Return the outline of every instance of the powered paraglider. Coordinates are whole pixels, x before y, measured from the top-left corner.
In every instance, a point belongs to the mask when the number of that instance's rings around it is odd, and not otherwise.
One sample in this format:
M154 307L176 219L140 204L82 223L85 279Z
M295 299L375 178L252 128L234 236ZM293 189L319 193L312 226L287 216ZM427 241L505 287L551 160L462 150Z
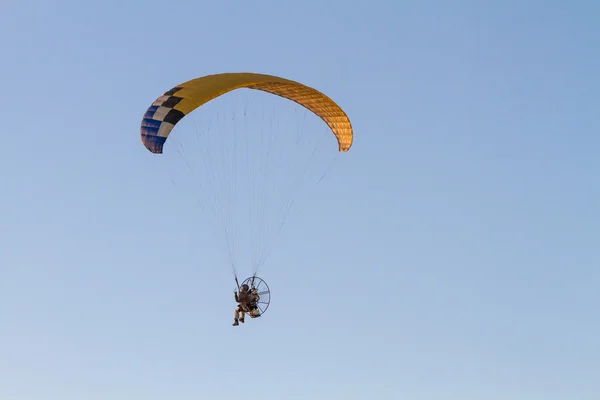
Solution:
M216 109L218 122L225 124L233 131L214 126L204 114L195 136L181 136L181 144L173 149L184 162L184 170L190 174L197 192L197 200L213 230L214 235L224 247L237 282L237 252L244 246L252 255L252 276L243 282L258 290L260 300L257 304L262 315L270 305L270 291L265 282L256 276L259 268L265 262L274 241L278 236L300 188L312 170L316 170L316 183L331 169L331 163L320 163L316 161L320 155L349 151L353 141L353 131L349 118L340 106L324 94L304 84L275 76L252 73L220 73L189 80L166 91L152 103L143 116L140 132L143 145L152 153L161 155L174 128L182 125L189 114L198 109L200 113ZM288 117L278 120L261 106L278 99L287 103L281 107L298 106L304 110L304 119L295 127L287 128ZM239 92L248 88L252 93L262 92L264 97L253 98L245 103L242 112L234 112L231 117L221 117L230 108L223 106L231 92ZM307 119L307 110L325 127L307 129L307 134L301 127ZM259 109L255 119L259 126L253 129L250 122L254 105ZM337 149L333 148L333 143L321 144L332 139L337 142ZM322 135L323 128L328 132ZM294 116L300 114L296 109Z

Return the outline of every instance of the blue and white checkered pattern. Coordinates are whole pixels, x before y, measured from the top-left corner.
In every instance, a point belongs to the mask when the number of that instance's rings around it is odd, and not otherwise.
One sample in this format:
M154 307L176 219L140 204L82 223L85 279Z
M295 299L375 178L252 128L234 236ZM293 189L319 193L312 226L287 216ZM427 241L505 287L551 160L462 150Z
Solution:
M166 92L155 101L152 104L147 110L143 118L141 125L141 135L143 144L153 153L161 154L166 139L174 127L185 115L182 111L177 110L173 108L184 98L173 95L181 89L181 87L176 87Z

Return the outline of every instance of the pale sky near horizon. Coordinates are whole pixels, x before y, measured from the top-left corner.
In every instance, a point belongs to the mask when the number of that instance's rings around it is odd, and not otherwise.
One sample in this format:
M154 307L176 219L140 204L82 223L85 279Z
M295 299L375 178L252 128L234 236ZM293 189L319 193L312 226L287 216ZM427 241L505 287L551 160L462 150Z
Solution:
M219 2L197 1L3 1L0 16L0 81L4 139L0 163L0 400L252 399L593 400L600 398L600 160L600 1L385 1ZM356 139L350 152L340 155L322 183L307 190L260 273L273 290L271 307L263 317L232 328L234 302L232 273L196 205L174 188L163 157L150 154L140 142L139 125L145 110L159 94L181 82L210 73L248 71L278 75L314 86L338 102L350 116Z

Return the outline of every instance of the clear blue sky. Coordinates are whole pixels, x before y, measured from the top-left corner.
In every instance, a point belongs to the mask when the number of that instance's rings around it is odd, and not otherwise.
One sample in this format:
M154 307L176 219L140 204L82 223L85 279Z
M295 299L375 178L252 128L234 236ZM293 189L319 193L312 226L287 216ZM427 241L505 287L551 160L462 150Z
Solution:
M4 1L0 14L2 150L0 162L0 398L8 400L254 399L583 400L600 399L600 122L600 1L367 1L224 1ZM251 71L274 74L307 83L335 98L350 115L355 131L354 148L339 158L324 183L311 191L261 271L273 291L273 303L264 318L232 328L233 284L230 273L196 207L175 191L153 155L140 144L139 125L146 107L162 92L187 79L223 71Z

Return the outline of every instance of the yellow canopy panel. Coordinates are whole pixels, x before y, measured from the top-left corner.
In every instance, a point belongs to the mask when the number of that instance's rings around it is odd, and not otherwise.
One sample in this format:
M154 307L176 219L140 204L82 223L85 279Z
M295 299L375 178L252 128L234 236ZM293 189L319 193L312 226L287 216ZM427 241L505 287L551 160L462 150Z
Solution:
M161 154L165 141L176 124L185 116L197 108L213 99L236 89L245 88L259 90L283 97L293 101L303 106L321 118L329 127L338 140L339 150L345 152L350 149L353 139L353 130L349 119L345 112L331 99L317 90L297 82L279 77L261 74L249 73L222 73L197 78L178 85L157 98L147 110L141 124L141 139L146 148L153 153Z

